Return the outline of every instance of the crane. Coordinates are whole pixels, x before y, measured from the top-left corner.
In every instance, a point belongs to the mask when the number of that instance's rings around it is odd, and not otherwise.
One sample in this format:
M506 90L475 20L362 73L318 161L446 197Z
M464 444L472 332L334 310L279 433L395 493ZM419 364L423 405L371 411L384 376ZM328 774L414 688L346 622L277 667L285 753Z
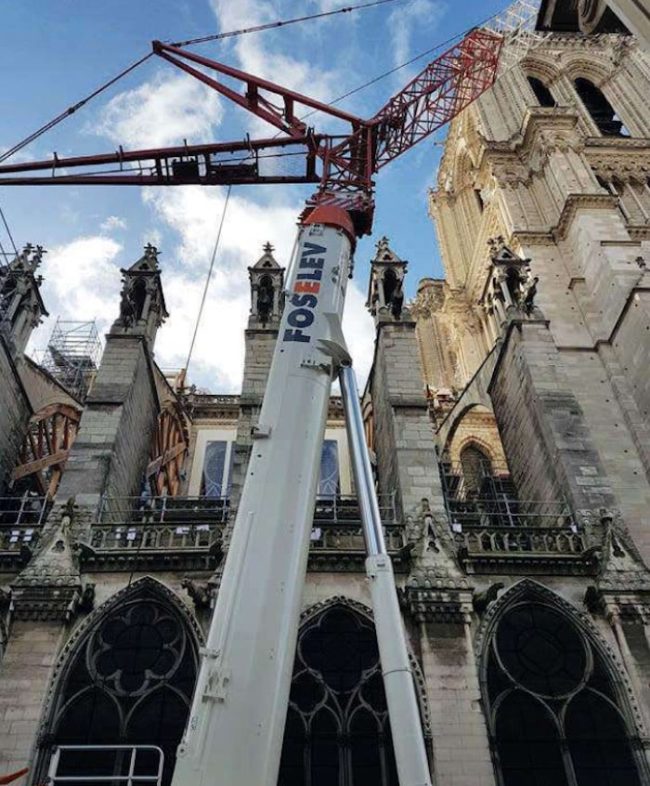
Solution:
M367 551L366 572L369 581L398 774L402 786L432 786L390 557L386 552L352 363L340 326L356 240L372 231L375 174L445 124L489 89L517 50L520 54L540 39L533 30L539 4L532 0L517 0L495 26L475 28L427 66L368 120L178 46L154 41L153 53L279 130L279 137L108 153L109 154L0 165L0 185L136 185L317 183L301 215L279 331L259 420L252 432L253 446L188 722L179 750L173 786L276 786L305 575L320 456L332 380L339 377ZM305 106L347 125L347 134L317 133L296 115L297 106ZM283 158L290 154L295 170L282 171Z

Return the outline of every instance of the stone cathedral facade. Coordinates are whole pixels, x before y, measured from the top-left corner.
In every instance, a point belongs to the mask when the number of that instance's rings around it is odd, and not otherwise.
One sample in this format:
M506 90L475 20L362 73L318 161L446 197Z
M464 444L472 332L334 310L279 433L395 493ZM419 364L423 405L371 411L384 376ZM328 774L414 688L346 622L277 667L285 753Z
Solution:
M577 13L570 3L543 3L540 24L550 35L517 67L452 123L429 207L438 235L446 278L421 280L414 300L404 300L407 264L383 237L369 266L368 307L376 326L375 356L362 401L387 541L394 563L435 786L644 786L650 783L650 111L650 60L610 14L589 37L578 33ZM284 270L269 243L249 269L251 297L242 388L237 396L195 390L181 375L164 374L154 360L155 335L167 315L157 250L150 246L123 274L122 292L98 369L87 363L85 385L74 389L25 355L30 333L45 313L38 272L43 249L27 247L0 275L0 775L29 767L18 783L35 786L56 775L125 774L135 745L138 773L155 771L158 755L136 746L157 745L164 754L161 782L169 785L237 507L283 306ZM364 548L340 400L331 397L279 782L284 786L398 786L385 700L364 566ZM99 754L99 745L128 747Z

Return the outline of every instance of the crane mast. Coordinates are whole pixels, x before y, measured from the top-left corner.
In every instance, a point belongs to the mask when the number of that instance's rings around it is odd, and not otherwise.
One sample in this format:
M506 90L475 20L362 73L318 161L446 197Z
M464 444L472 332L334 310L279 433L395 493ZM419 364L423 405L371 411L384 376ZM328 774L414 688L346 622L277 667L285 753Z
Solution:
M341 327L347 283L351 275L356 238L371 232L374 206L374 173L449 121L492 86L503 63L504 30L521 43L518 58L538 40L533 30L538 0L518 0L508 10L500 29L476 28L432 62L368 121L270 82L175 46L154 41L153 52L280 130L282 137L113 153L0 166L0 185L126 184L141 185L278 183L319 183L302 214L286 293L284 309L259 420L253 431L253 447L198 678L187 728L179 750L172 786L276 786L290 688L320 460L332 380L340 378L353 470L368 554L366 562L400 786L431 786L431 779L390 558L386 552L354 375ZM296 104L325 113L350 127L340 136L316 133L296 116ZM305 166L289 175L264 170L266 156L282 156L287 151L301 155Z

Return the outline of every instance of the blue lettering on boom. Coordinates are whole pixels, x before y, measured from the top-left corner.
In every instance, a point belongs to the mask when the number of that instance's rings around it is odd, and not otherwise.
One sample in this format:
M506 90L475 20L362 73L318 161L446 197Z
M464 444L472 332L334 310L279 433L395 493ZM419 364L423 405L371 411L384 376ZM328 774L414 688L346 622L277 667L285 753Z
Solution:
M298 273L294 287L294 293L290 300L290 304L295 307L288 313L287 322L292 329L285 329L283 336L283 342L294 342L307 343L311 342L311 336L305 333L303 329L312 325L315 319L314 310L318 304L317 294L320 288L319 282L322 278L322 271L325 260L326 248L317 244L306 242L303 247L299 264L299 269L310 269L310 272L304 272ZM310 284L305 281L315 282ZM307 292L311 294L301 294Z

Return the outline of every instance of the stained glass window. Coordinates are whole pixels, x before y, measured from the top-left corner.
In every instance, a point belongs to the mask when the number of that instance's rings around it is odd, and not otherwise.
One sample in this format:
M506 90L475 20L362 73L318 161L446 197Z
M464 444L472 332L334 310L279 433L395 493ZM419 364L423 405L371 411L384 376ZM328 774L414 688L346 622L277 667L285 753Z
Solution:
M371 623L343 606L334 606L303 627L299 636L278 786L398 786L393 749L375 632Z
M567 617L552 607L539 603L523 603L509 610L499 622L489 655L487 677L494 747L504 786L640 786L639 774L632 750L632 737L616 699L617 692L610 672L601 655Z
M339 479L338 444L336 440L324 440L322 448L318 492L319 497L336 497L340 490Z
M203 467L201 490L201 495L209 497L220 497L227 496L229 489L230 466L227 465L228 441L209 441L206 445Z

